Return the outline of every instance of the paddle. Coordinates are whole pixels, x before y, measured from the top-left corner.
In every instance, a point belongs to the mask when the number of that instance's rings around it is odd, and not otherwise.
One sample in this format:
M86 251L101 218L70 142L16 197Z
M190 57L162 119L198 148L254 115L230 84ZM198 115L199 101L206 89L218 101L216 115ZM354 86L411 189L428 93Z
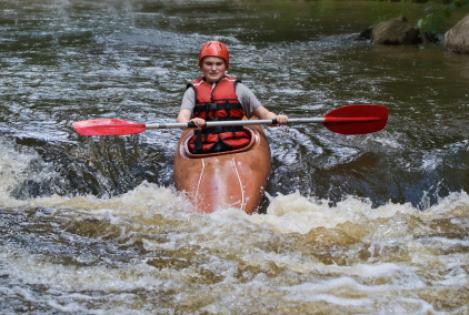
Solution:
M349 135L354 134L364 134L378 131L383 129L387 122L388 114L388 110L384 105L370 104L353 104L342 106L332 110L323 117L301 118L289 118L288 124L305 123L322 123L330 130L337 133ZM73 129L81 136L95 136L124 135L140 133L148 129L187 128L195 128L196 126L192 122L182 123L159 123L151 124L137 123L119 119L108 119L101 118L74 122L72 125ZM275 119L273 120L247 120L225 121L211 121L206 123L206 127L227 126L235 126L258 125L262 124L273 125L277 123Z

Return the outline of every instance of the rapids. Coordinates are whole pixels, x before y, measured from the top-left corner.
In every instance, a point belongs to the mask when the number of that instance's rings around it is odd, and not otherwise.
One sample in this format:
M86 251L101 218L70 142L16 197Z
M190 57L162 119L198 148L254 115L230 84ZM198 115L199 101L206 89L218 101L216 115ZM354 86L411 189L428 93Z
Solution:
M409 19L416 19L425 10L423 4L365 1L268 1L44 0L0 1L0 313L65 314L448 314L469 314L469 56L449 54L436 44L406 47L380 47L355 39L358 33L373 23L405 13ZM314 124L265 129L271 145L273 167L261 213L249 216L236 209L222 209L210 215L197 214L182 194L175 191L172 176L172 159L180 130L149 131L139 135L121 137L81 138L72 132L69 122L96 117L117 117L134 121L155 122L175 120L186 81L197 76L196 55L202 42L215 38L228 42L232 53L231 72L241 78L269 108L295 117L318 116L339 105L354 102L384 103L392 112L385 131L363 136L340 136Z

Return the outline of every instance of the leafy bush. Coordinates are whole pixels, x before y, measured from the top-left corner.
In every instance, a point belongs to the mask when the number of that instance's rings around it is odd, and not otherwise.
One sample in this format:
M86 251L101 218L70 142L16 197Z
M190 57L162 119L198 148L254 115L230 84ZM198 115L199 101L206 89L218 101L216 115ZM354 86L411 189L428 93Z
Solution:
M425 35L430 38L435 38L443 29L444 25L453 12L465 6L469 5L469 0L454 0L450 1L430 1L426 2L425 7L425 15L417 21L417 26L421 31Z

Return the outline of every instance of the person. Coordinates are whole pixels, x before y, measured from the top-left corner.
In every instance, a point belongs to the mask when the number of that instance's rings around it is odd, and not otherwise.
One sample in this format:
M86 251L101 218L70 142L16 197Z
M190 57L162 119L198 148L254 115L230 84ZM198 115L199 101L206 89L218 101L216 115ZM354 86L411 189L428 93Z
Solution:
M223 120L239 120L256 116L260 119L275 119L278 124L285 124L289 121L287 115L277 115L262 105L252 91L233 76L226 74L229 67L229 52L227 46L219 41L210 41L203 44L198 56L198 61L202 76L189 83L182 100L180 111L177 117L177 122L192 122L197 128L189 142L189 150L193 153L211 153L241 148L250 142L251 133L243 127L219 127L205 128L206 121Z

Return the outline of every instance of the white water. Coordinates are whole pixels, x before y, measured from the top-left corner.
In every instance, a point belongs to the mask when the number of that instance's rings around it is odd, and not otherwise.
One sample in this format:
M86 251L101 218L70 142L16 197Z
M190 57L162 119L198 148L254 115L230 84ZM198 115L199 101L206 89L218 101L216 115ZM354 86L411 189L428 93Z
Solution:
M20 201L9 196L9 191L25 176L25 166L35 155L31 153L17 153L13 147L4 144L0 160L2 179L0 186L0 208L20 213L34 209L48 209L46 215L58 229L57 236L72 247L78 242L85 242L72 264L62 263L56 258L69 255L54 240L46 247L56 252L56 257L29 249L10 240L2 242L0 254L1 273L5 275L0 286L0 292L8 299L16 296L21 310L30 304L34 310L100 314L123 313L171 313L175 311L194 313L261 313L265 312L302 314L316 310L323 312L382 314L408 313L415 314L463 314L467 312L468 282L467 266L469 261L467 233L469 226L469 195L463 191L452 193L424 211L407 204L387 204L373 209L369 201L350 196L332 207L327 200L316 200L296 193L271 197L266 214L247 215L236 209L225 209L209 215L196 213L183 196L172 189L146 183L120 196L100 199L93 196L49 196ZM145 251L123 262L111 258L121 252L116 245L128 244L131 248L140 241ZM87 237L78 230L70 230L77 222L101 222L104 228ZM111 246L100 256L94 253L93 246ZM7 302L7 309L14 310L14 303ZM36 238L47 237L37 230ZM27 235L29 222L21 232Z

